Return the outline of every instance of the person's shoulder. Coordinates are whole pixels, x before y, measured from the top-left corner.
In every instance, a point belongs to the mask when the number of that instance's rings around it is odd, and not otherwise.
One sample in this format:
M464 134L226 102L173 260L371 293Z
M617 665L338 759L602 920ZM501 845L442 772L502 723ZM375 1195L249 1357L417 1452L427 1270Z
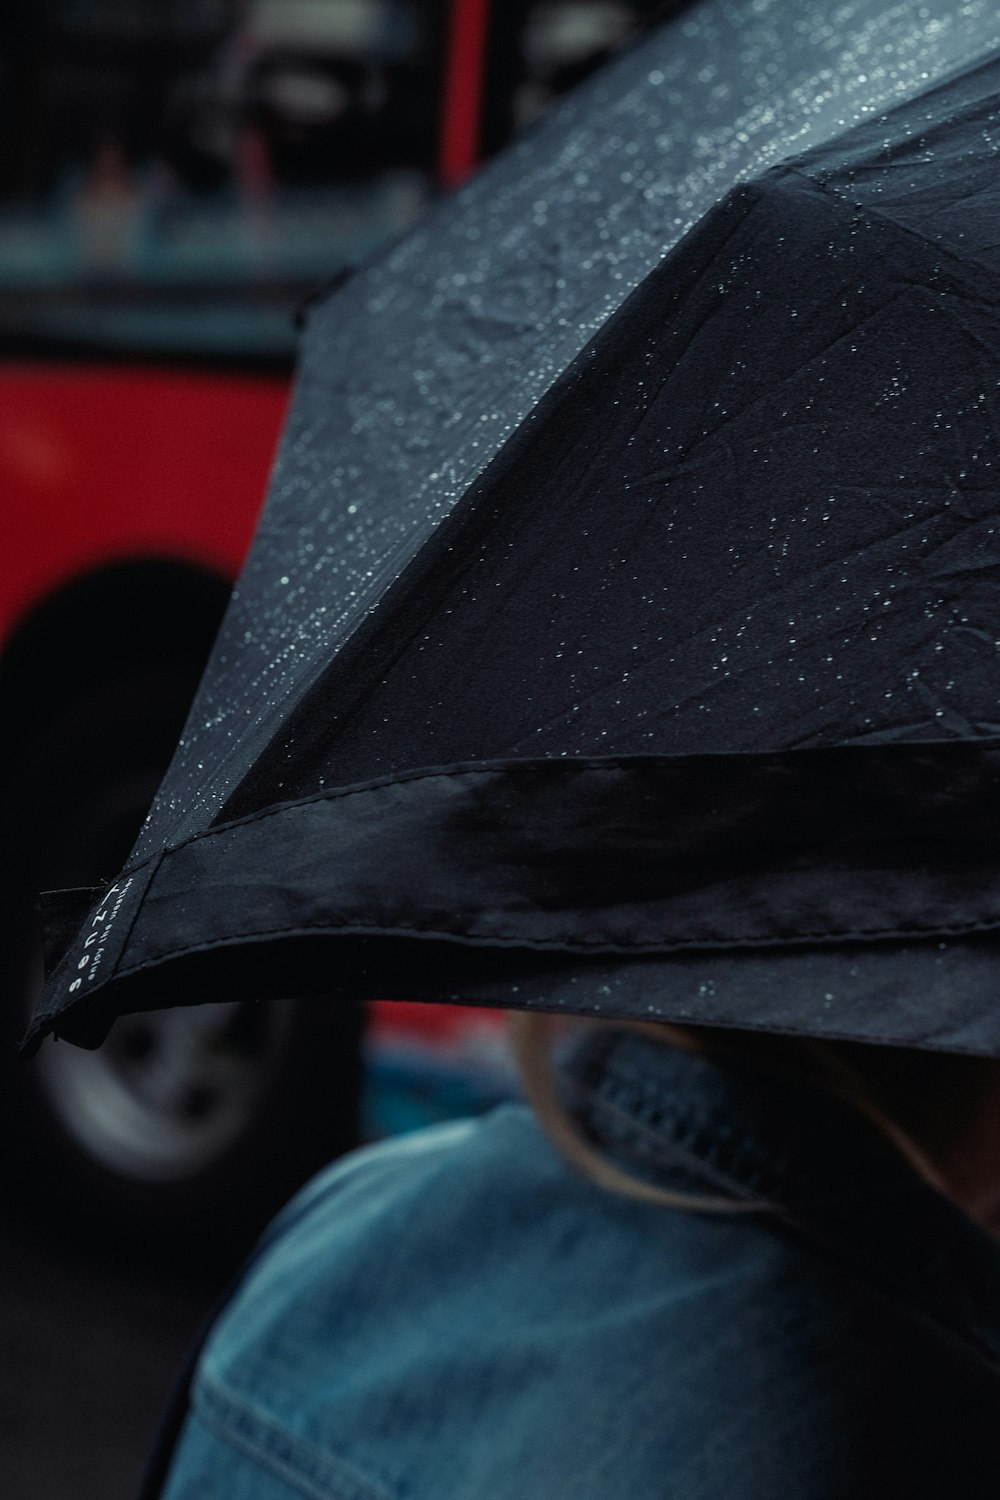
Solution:
M592 1282L614 1274L626 1256L637 1275L644 1259L658 1281L663 1276L665 1253L677 1267L688 1259L703 1268L706 1238L723 1258L745 1240L745 1225L735 1217L727 1226L698 1215L665 1214L660 1206L606 1192L565 1161L527 1106L510 1102L479 1118L441 1124L362 1148L330 1165L294 1197L267 1232L248 1280L254 1283L279 1277L286 1262L294 1264L298 1278L365 1280L375 1266L394 1281L402 1263L408 1264L406 1283L412 1288L423 1266L433 1264L433 1296L441 1302L472 1265L481 1287L511 1264L545 1266L553 1253L578 1280ZM444 1262L434 1252L446 1244L452 1250Z
M506 1496L563 1491L572 1478L579 1496L616 1494L619 1478L642 1494L648 1457L618 1453L616 1474L602 1469L619 1439L619 1401L635 1399L646 1423L652 1389L671 1377L683 1347L695 1348L732 1283L737 1256L718 1247L741 1227L715 1225L606 1193L564 1162L526 1106L507 1105L480 1120L444 1125L364 1149L331 1166L310 1183L277 1219L203 1353L195 1388L195 1416L200 1429L263 1467L294 1464L295 1472L323 1473L332 1494L334 1470L349 1476L358 1496L418 1493ZM688 1425L686 1394L668 1426Z
M201 1383L233 1391L261 1386L269 1368L293 1372L302 1405L324 1387L345 1410L350 1392L364 1383L377 1408L405 1370L449 1369L448 1387L440 1391L441 1412L462 1405L463 1371L490 1367L494 1402L505 1389L517 1401L525 1389L524 1350L535 1347L537 1366L573 1386L593 1357L620 1363L622 1380L635 1363L669 1363L676 1339L696 1342L724 1305L760 1304L784 1249L770 1237L758 1238L744 1220L678 1213L605 1191L565 1162L527 1107L510 1103L477 1120L441 1125L362 1149L325 1169L278 1216L216 1328L202 1362ZM392 1366L381 1356L392 1349Z
M362 1150L325 1170L281 1214L203 1352L182 1468L239 1461L256 1475L287 1474L295 1493L351 1495L367 1500L410 1494L519 1500L526 1494L571 1493L580 1500L660 1494L666 1473L678 1494L888 1494L864 1478L885 1462L911 1474L912 1422L894 1422L886 1392L900 1391L900 1329L854 1278L752 1216L682 1213L605 1192L563 1162L527 1108L513 1105L475 1122L446 1125ZM926 1379L931 1351L904 1344L916 1375L895 1403L906 1418L944 1402L940 1380ZM263 1478L247 1494L279 1494ZM924 1452L920 1464L941 1478Z
M381 1234L397 1218L405 1220L411 1244L427 1221L440 1226L442 1213L453 1219L475 1211L476 1200L540 1193L550 1195L567 1181L567 1169L525 1106L507 1103L482 1117L446 1122L361 1147L322 1169L289 1203L263 1235L257 1258L261 1264L293 1242L325 1243L327 1261L335 1246L346 1247L353 1238Z

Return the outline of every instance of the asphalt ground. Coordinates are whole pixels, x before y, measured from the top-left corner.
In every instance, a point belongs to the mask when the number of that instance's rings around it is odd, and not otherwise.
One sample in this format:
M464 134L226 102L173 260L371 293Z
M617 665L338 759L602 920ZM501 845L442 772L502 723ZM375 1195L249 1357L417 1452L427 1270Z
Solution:
M218 1294L217 1285L197 1284L160 1266L154 1269L79 1248L66 1236L38 1226L14 1204L0 1226L0 1500L134 1500L146 1458L179 1371Z

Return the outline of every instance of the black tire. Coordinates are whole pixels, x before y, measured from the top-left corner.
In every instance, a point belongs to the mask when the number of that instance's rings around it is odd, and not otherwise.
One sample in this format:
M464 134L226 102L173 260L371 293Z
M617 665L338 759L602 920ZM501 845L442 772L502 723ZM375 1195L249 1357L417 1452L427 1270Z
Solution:
M290 1192L322 1164L357 1143L361 1074L361 1016L320 1002L295 1000L269 1005L237 1000L123 1018L96 1054L48 1040L35 1060L10 1059L7 1102L16 1184L34 1211L86 1235L146 1256L164 1255L174 1263L218 1266L239 1256ZM40 982L37 930L29 919L28 890L99 884L114 877L126 857L176 741L201 665L165 662L110 673L22 729L15 889L6 905L9 926L7 973L13 973L16 998L8 1008L9 1052L26 1022Z

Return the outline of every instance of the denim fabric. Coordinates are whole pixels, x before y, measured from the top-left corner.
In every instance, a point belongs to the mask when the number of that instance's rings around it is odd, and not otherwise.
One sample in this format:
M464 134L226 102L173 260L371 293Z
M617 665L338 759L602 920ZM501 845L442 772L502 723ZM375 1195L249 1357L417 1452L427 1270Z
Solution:
M505 1106L481 1121L449 1125L364 1150L324 1171L279 1216L203 1351L165 1500L462 1500L802 1500L994 1497L1000 1488L1000 1247L918 1180L877 1134L845 1107L618 1032L588 1043L570 1063L566 1088L584 1127L632 1171L669 1186L733 1195L770 1206L736 1216L676 1211L607 1194L564 1164L524 1106Z

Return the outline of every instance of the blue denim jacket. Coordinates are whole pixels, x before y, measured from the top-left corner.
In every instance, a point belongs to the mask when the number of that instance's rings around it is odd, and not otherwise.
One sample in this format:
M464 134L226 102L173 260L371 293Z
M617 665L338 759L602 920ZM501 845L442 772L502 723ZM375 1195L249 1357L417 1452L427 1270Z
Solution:
M606 1193L562 1162L525 1106L507 1105L480 1121L448 1125L367 1149L325 1170L279 1216L203 1351L164 1496L173 1500L418 1500L817 1500L950 1500L1000 1494L1000 1246L916 1178L891 1147L848 1107L618 1031L589 1040L570 1063L568 1088L585 1129L627 1168L663 1185L769 1203L770 1208L736 1215L683 1212Z

